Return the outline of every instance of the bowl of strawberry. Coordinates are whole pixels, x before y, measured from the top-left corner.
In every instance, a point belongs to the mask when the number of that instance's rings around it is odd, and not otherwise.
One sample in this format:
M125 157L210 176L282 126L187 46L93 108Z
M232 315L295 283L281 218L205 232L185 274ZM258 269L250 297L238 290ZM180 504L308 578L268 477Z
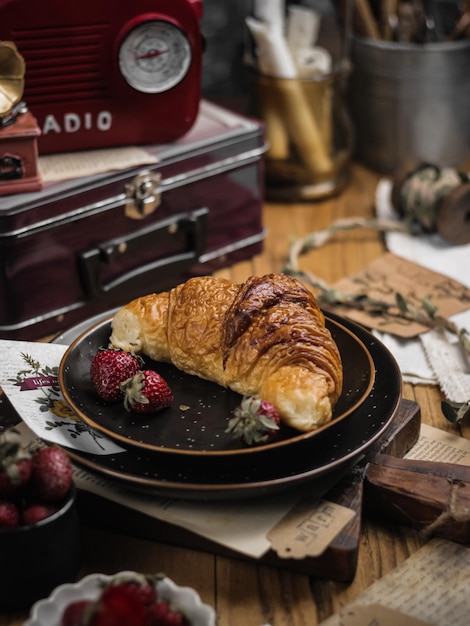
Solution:
M3 561L0 570L0 608L5 609L20 609L28 608L39 599L46 597L57 585L74 580L78 572L81 559L80 530L76 500L76 489L72 479L72 465L66 452L55 446L39 448L32 452L22 447L18 433L12 428L0 435L0 553Z
M38 602L32 607L29 618L23 626L216 626L215 610L209 605L203 603L198 593L193 588L180 586L163 574L148 575L132 571L123 571L112 575L100 574L91 574L72 584L64 584L55 589L48 598Z

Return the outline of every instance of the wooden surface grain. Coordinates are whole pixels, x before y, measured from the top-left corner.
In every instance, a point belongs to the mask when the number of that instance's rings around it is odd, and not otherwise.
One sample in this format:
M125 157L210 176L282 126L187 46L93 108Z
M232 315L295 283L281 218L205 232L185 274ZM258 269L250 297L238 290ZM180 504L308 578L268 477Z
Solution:
M268 623L274 626L315 626L359 595L363 590L402 562L426 541L418 532L392 522L372 520L364 517L357 570L353 582L342 583L315 578L300 573L162 543L157 535L152 539L141 539L89 527L83 528L84 564L81 575L93 572L112 573L119 570L163 571L180 584L195 587L204 601L216 607L218 626L260 626ZM263 217L268 231L264 253L253 259L218 273L236 280L244 280L248 275L280 270L287 254L289 240L325 227L338 218L357 216L372 216L374 212L374 195L379 176L359 166L354 166L348 186L339 196L319 202L289 205L266 204ZM375 232L363 230L339 235L325 246L302 257L302 267L330 283L359 270L385 251L381 236ZM441 394L437 388L404 384L404 398L419 402L422 422L450 431L459 432L457 427L445 421L440 411ZM26 612L0 613L0 626L20 626L26 617ZM466 425L461 433L469 439L470 433Z

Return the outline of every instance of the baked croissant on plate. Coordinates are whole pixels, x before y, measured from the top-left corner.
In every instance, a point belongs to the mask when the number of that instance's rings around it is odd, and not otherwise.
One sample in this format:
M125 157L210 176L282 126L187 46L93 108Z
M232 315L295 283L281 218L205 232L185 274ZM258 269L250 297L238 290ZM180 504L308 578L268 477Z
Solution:
M343 375L340 354L313 295L300 281L283 274L271 274L260 277L251 277L242 284L210 276L192 278L169 291L137 298L120 309L113 317L110 344L117 348L143 354L157 361L169 362L184 372L210 380L244 395L259 395L262 399L274 403L284 423L302 432L314 430L331 419L333 408L341 392Z

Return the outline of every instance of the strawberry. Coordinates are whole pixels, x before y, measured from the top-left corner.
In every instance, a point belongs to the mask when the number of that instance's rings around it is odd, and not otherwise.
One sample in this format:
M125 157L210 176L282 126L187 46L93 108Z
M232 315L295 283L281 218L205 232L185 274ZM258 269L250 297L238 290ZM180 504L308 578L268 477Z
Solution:
M85 599L83 600L78 600L69 604L64 611L61 618L60 626L81 626L86 623L86 615L90 608L91 609L94 603L91 600Z
M151 606L156 600L156 593L155 586L143 576L133 578L122 579L118 577L102 592L101 599L102 602L106 603L108 597L114 596L117 594L121 594L144 606Z
M150 370L143 370L122 385L125 394L124 403L126 410L138 413L154 413L170 405L173 400L173 395L171 390L166 382L156 371Z
M29 453L21 448L19 433L13 429L9 429L3 433L0 439L0 497L8 498L14 495L29 481L31 474L31 457Z
M57 506L40 504L31 504L23 509L20 516L21 524L24 525L31 525L35 524L40 521L47 518L58 510Z
M128 352L117 349L108 348L98 351L94 356L90 365L90 373L91 381L100 398L107 402L114 402L123 398L123 392L120 385L124 381L132 377L140 370L141 362L137 357Z
M32 473L31 480L32 488L35 498L43 503L55 503L60 501L68 494L72 480L72 464L66 452L57 447L51 446L37 451L32 458Z
M244 396L239 407L235 409L233 418L229 420L226 432L232 434L233 437L239 439L245 444L249 446L269 443L276 437L280 427L280 416L273 404L256 396Z
M127 573L115 577L103 587L98 598L93 601L79 601L69 604L62 614L60 626L190 626L190 622L178 608L165 601L158 599L155 583L162 575L149 576L133 573Z
M157 602L150 608L149 613L150 618L148 622L149 626L189 626L189 622L182 612L177 609L172 607L168 602Z
M106 595L103 594L96 607L88 623L89 626L121 626L125 624L127 626L147 626L147 613L148 607L140 602L138 595L127 589L126 586L111 586L106 591Z
M144 576L135 575L124 577L115 577L102 591L89 618L85 623L88 626L119 626L124 623L128 626L148 626L148 610L156 600L156 591L153 582Z
M11 528L18 526L20 517L19 512L17 506L13 502L5 501L0 501L0 529Z
M0 526L32 525L48 517L58 510L58 506L68 493L72 482L72 466L68 455L62 450L56 447L41 449L31 454L20 445L20 437L17 431L11 429L0 435Z

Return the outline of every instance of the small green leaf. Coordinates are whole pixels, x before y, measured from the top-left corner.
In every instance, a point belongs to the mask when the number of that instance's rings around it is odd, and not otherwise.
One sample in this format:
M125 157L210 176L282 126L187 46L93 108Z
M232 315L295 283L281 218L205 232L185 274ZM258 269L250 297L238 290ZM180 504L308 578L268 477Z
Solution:
M401 293L397 292L396 291L395 297L396 303L399 310L403 313L407 313L408 311L408 306L405 299Z
M448 401L441 401L441 409L445 418L452 423L459 423L470 414L470 399L469 401L460 403Z
M453 423L457 423L457 411L452 405L452 404L446 401L442 401L441 404L441 409L444 416L449 422Z
M458 410L457 417L458 421L460 421L464 419L468 416L470 415L470 401L466 401L468 402L462 403L462 404Z
M432 319L434 319L437 309L437 308L432 302L429 298L423 298L422 303L422 305L423 309L428 316Z
M459 333L459 340L461 344L464 348L466 352L470 354L470 336L468 332L465 328L462 328Z

